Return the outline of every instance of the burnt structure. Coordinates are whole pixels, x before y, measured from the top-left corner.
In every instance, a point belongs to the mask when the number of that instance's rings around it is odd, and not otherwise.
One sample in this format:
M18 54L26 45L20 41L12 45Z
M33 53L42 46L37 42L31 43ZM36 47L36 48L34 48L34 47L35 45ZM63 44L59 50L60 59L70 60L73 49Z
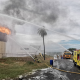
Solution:
M7 39L7 34L5 33L0 32L0 58L3 58L5 56L5 52Z
M7 34L5 33L0 32L0 41L7 42Z

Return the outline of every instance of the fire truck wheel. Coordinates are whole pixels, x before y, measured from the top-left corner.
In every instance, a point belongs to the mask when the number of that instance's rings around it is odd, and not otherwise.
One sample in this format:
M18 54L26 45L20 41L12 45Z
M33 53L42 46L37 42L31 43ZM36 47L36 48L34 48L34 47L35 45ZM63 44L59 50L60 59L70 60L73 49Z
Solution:
M74 66L76 66L76 62L74 62Z

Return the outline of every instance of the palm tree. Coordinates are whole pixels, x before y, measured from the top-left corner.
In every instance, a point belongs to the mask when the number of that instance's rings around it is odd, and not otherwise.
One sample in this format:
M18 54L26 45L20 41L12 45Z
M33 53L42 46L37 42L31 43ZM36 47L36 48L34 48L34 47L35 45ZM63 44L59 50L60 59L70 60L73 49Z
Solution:
M47 34L46 30L44 28L40 28L38 31L38 34L41 35L42 39L43 37L43 41L44 51L44 61L45 59L45 47L44 36L48 35Z

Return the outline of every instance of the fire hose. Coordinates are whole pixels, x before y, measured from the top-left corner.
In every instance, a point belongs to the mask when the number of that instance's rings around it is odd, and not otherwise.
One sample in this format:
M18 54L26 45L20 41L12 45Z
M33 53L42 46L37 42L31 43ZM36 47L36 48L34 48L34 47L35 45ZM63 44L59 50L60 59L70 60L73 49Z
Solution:
M79 72L73 72L60 69L59 69L55 67L49 66L45 63L46 66L56 69L56 70L68 73L79 74L80 74Z

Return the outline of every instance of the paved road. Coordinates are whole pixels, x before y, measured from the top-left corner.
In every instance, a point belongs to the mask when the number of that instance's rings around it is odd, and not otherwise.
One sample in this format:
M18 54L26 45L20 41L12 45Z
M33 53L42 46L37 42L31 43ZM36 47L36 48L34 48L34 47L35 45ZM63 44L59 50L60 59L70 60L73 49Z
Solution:
M80 75L78 74L74 74L62 72L55 69L50 68L46 68L46 69L39 70L37 71L32 75L31 75L24 79L22 80L80 80ZM55 60L54 65L55 67L61 69L68 71L80 72L80 69L78 67L74 67L74 65L72 61L73 60L67 59L60 59L56 61Z

